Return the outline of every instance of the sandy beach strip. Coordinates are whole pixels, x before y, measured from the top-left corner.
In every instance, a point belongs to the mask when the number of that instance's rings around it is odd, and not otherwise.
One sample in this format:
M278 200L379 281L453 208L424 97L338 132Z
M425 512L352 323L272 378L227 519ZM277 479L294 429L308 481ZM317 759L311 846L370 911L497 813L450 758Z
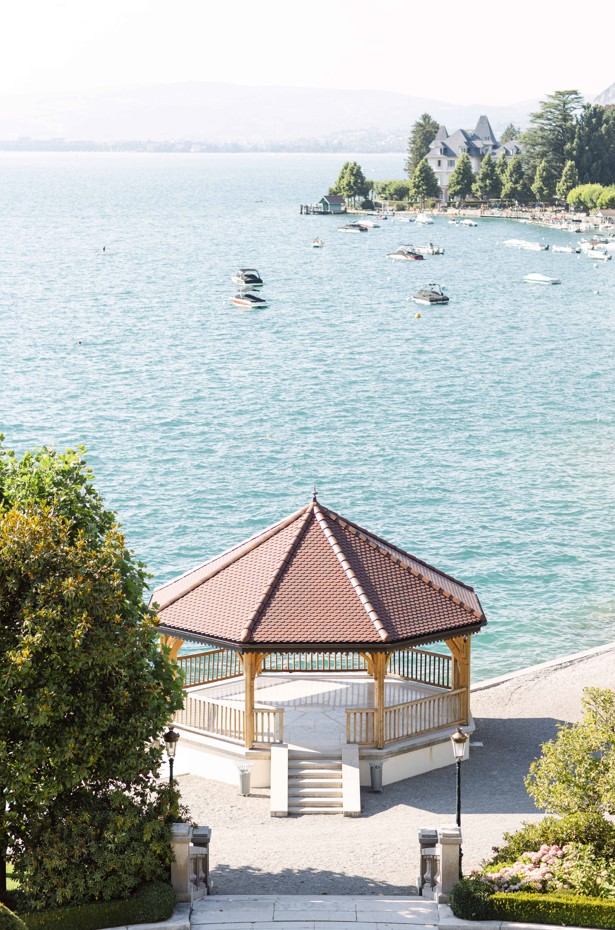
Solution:
M356 819L332 815L270 818L268 789L257 789L251 797L241 797L236 787L195 776L180 776L177 782L196 822L212 827L211 862L215 894L408 894L416 882L418 867L417 829L454 822L455 805L455 774L453 766L387 786L381 796L362 789L363 814ZM587 686L615 688L615 642L475 684L472 690L472 711L476 725L471 755L462 770L462 824L465 871L477 866L501 840L504 832L516 829L523 822L541 817L522 784L531 762L540 752L540 744L556 736L558 723L577 721L581 714L581 696Z

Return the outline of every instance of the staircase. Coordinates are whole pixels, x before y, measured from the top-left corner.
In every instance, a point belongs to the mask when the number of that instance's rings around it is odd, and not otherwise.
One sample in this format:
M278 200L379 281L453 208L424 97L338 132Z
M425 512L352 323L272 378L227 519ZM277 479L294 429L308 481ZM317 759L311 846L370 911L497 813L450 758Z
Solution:
M341 753L330 752L326 754L295 750L288 750L288 814L343 814L342 760Z

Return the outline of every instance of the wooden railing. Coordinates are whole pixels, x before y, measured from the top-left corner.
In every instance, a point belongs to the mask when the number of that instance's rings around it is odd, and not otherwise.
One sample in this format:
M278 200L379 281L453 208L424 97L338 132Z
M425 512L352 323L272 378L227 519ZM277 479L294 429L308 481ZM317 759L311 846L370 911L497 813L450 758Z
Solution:
M244 719L245 713L244 708L234 705L202 700L185 693L183 709L176 712L175 719L176 724L198 732L209 734L231 741L243 743L245 734Z
M403 740L460 724L465 722L465 709L466 689L458 689L387 707L384 711L384 744L389 745ZM346 713L346 742L367 746L376 746L376 708L347 708Z
M357 653L350 653L339 651L332 651L328 652L283 652L267 654L263 663L263 672L331 672L364 671L368 668L365 658Z
M283 708L276 708L263 705L255 707L254 714L254 743L283 743L283 719L284 713Z
M396 650L390 657L387 668L387 674L391 676L444 688L450 688L451 666L451 656L419 649L406 649L404 650Z
M457 690L431 696L385 708L384 719L384 743L396 742L411 737L450 727L463 722L463 701L466 689Z
M245 708L230 703L202 700L185 693L184 708L175 714L175 723L188 729L234 742L244 743L245 738ZM277 708L266 705L256 705L254 712L254 742L267 744L283 742L283 708Z
M189 687L227 679L242 676L242 667L238 654L232 650L222 649L217 649L177 657L178 664L184 675L184 687Z
M346 743L355 743L366 746L376 746L376 735L375 731L376 723L376 712L374 708L348 708L346 711Z

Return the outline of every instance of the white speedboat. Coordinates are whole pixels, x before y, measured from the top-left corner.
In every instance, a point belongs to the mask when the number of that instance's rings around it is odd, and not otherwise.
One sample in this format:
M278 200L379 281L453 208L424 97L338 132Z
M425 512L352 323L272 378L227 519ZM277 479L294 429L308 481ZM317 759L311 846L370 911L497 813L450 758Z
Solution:
M612 257L610 253L605 250L598 248L593 248L586 251L586 257L595 261L609 261Z
M549 249L548 244L520 239L505 240L503 244L508 247L534 251L544 251Z
M362 219L358 221L360 225L364 226L369 229L372 228L380 228L380 225L368 219Z
M546 285L554 285L561 284L561 280L557 278L551 277L538 273L531 273L523 277L524 282L533 284Z
M426 213L422 212L416 216L415 222L426 225L432 225L434 222L433 218Z
M424 305L443 305L449 303L449 298L444 292L441 286L437 284L428 284L413 295L413 299L416 303Z
M399 214L396 218L398 222L409 223L413 223L415 222L415 218L411 216L399 216Z
M368 227L357 222L353 222L351 223L347 223L340 227L338 227L338 231L349 233L359 233L368 232Z
M462 226L471 227L477 227L477 222L469 218L465 218L465 219L459 221L458 225Z
M577 246L563 246L555 245L551 247L553 252L562 253L568 253L577 254L581 252L581 248Z
M411 248L420 254L425 255L441 255L445 252L444 248L437 246L430 241L427 246L417 245L419 246L412 245Z
M322 248L324 245L324 241L318 237L317 237L312 240L311 245L312 248Z
M395 260L408 261L424 260L424 256L421 254L411 246L401 246L393 252L388 254L388 257Z
M231 276L231 281L239 287L249 289L263 287L263 281L258 271L253 268L244 268L241 269Z
M230 299L232 303L237 306L249 308L261 308L267 306L267 301L259 296L248 292L240 292Z

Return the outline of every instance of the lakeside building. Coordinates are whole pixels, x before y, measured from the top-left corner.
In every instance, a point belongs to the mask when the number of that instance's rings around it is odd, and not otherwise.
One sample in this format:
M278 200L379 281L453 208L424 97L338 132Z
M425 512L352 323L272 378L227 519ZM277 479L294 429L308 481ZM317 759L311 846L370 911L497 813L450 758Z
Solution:
M385 541L314 500L306 506L238 546L156 589L151 598L160 618L159 632L184 674L185 702L174 723L182 733L180 770L231 783L237 782L237 767L250 765L253 787L271 787L271 814L282 817L290 813L360 813L360 784L369 784L376 765L385 784L454 763L449 737L459 725L474 730L470 709L470 639L487 623L474 589ZM184 643L203 644L204 650L178 655Z
M441 189L441 199L445 204L448 200L448 187L450 178L461 155L465 153L469 156L473 172L478 173L485 155L490 154L495 161L503 155L508 159L521 153L521 147L518 142L512 141L502 144L496 139L487 116L481 115L474 130L457 129L450 135L445 126L441 125L431 145L426 160L434 172Z

